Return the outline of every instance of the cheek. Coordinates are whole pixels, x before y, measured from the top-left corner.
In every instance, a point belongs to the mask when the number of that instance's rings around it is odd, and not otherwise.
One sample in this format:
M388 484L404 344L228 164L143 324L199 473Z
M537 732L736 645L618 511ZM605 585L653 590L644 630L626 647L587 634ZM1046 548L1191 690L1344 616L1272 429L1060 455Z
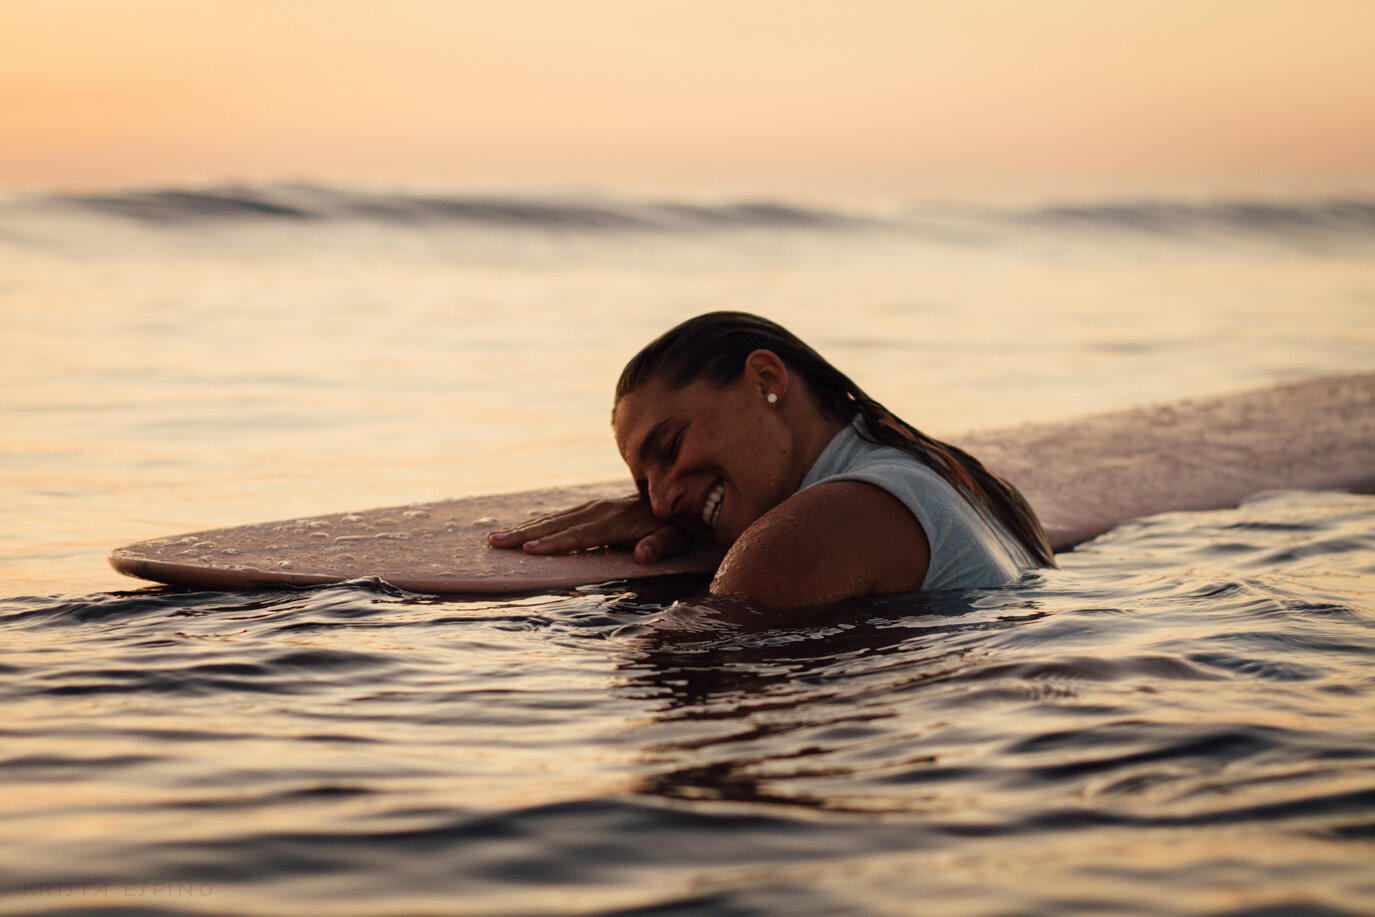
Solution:
M787 437L771 422L775 418L766 415L750 417L734 423L718 423L703 429L703 454L711 453L707 464L719 469L734 487L741 519L734 524L745 526L791 495L790 472L790 453ZM748 406L740 405L740 411L744 412Z
M769 448L767 444L755 444L752 455L741 470L740 483L742 490L742 501L751 518L745 521L746 525L773 508L793 494L787 467L787 456L785 452Z

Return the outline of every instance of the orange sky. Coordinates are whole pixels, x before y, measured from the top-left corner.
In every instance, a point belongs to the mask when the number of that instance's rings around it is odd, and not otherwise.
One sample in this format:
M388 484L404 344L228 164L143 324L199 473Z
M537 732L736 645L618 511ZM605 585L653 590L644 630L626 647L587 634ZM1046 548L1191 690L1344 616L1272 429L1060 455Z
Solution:
M0 185L38 188L136 183L295 179L475 187L496 184L943 198L986 194L1373 191L1375 179L1375 1L1349 0L388 0L0 0Z

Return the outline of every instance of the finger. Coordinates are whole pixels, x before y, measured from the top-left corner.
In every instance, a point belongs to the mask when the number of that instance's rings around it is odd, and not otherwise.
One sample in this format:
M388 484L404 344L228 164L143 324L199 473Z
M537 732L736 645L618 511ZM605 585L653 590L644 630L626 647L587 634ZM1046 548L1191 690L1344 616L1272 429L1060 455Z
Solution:
M684 530L675 524L660 528L640 540L635 547L634 556L638 563L651 563L682 552L688 547L688 539Z
M518 546L523 542L518 534L510 531L493 531L488 533L487 537L487 541L490 547L499 548L509 548Z
M577 550L604 546L616 540L608 538L604 530L592 525L576 525L543 537L527 540L521 546L526 553L535 554L551 554L566 553Z
M538 539L580 523L594 504L588 503L562 511L545 514L488 534L489 546L504 548L516 548L531 540Z
M535 536L517 528L512 528L505 530L489 532L487 536L488 543L490 547L511 549L519 547Z
M514 548L525 547L533 553L554 553L611 544L630 543L645 533L663 524L653 520L646 506L637 498L592 501L570 509L544 515L505 529L489 533L488 540L490 546L498 548ZM645 526L646 516L652 522L652 526Z

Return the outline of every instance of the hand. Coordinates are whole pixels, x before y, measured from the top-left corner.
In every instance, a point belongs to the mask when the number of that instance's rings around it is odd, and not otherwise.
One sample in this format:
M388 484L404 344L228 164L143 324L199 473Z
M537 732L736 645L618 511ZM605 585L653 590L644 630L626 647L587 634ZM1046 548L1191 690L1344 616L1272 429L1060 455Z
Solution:
M544 515L504 530L488 533L490 547L506 549L522 548L527 554L549 555L611 545L634 545L634 559L640 563L650 563L685 550L689 542L688 534L676 524L663 521L654 516L647 501L637 496L622 499L592 501L573 508Z

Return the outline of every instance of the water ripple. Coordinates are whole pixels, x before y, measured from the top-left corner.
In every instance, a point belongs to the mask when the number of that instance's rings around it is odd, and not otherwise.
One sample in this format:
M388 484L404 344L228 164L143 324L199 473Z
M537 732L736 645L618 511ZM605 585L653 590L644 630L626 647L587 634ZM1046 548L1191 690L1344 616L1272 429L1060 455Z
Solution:
M1292 888L1342 914L1369 891L1369 845L1375 817L1375 629L1366 552L1375 549L1375 499L1291 493L1220 513L1165 515L1126 527L1063 557L1063 566L1004 589L895 597L785 614L614 584L561 594L437 599L370 582L241 594L162 591L0 601L6 823L13 842L0 842L0 891L11 910L56 914L82 901L41 897L36 885L198 883L216 889L214 902L170 900L164 912L290 913L298 904L352 914L451 913L459 900L480 902L474 913L560 914L576 896L580 913L692 913L702 908L780 913L781 902L814 901L813 912L893 911L893 902L926 901L935 913L1207 913L1239 877L1273 901L1295 904Z

